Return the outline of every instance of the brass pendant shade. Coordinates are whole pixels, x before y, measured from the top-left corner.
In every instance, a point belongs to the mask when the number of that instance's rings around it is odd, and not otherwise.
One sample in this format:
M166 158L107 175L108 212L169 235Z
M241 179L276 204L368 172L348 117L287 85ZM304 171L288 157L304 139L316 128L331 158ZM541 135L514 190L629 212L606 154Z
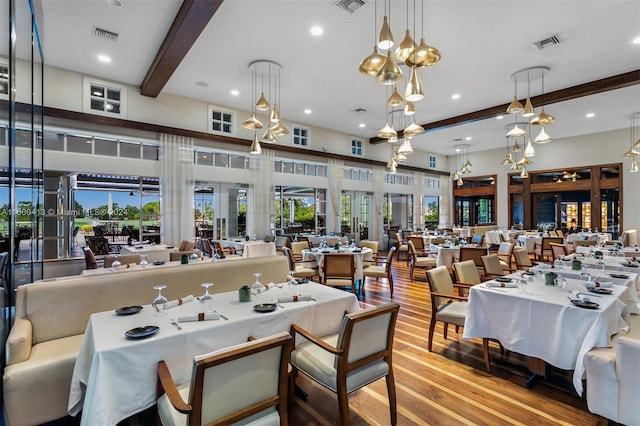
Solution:
M529 178L529 175L526 166L523 166L522 169L520 176L522 178Z
M387 57L379 53L376 46L374 46L373 53L365 58L360 64L359 70L362 74L371 76L375 76L379 70L387 59Z
M521 166L525 166L533 163L526 157L524 157L516 163L518 164L516 165Z
M415 114L414 103L410 101L407 101L404 108L404 115L413 115Z
M531 139L529 138L527 142L526 147L524 151L524 156L527 157L531 157L535 156L535 150L532 143Z
M408 28L405 33L405 36L398 46L395 52L395 57L398 61L403 62L413 53L417 46L410 34L410 30Z
M406 137L402 143L398 148L397 152L400 154L409 154L413 153L413 149L411 145L410 138Z
M460 179L460 175L457 169L456 169L453 175L452 176L452 180L456 180Z
M396 149L395 153L395 157L394 155L393 160L397 162L397 163L406 161L407 159L407 157L403 154L397 151Z
M252 113L250 117L245 121L242 123L242 127L249 130L254 130L261 129L263 128L263 124L255 117L255 113Z
M530 121L531 126L532 125L544 125L551 124L555 122L555 118L544 111L544 107L542 107L540 113Z
M512 129L507 132L506 136L509 138L518 138L523 136L526 134L525 130L519 127L517 122Z
M387 164L388 165L386 165L389 170L390 175L391 174L393 174L397 173L397 163L392 157Z
M512 101L509 105L506 110L507 113L517 113L523 111L524 108L522 104L517 98L514 94L514 97Z
M274 103L274 106L272 111L271 112L270 117L270 121L274 123L278 123L280 120L280 115L277 103Z
M376 81L381 84L385 85L389 85L396 84L402 80L403 76L402 70L396 65L395 61L392 60L390 51L388 52L386 61L378 71L375 77Z
M627 158L636 157L640 155L640 152L639 152L632 148L631 147L628 151L623 154L624 157L629 157Z
M545 126L543 125L539 134L535 137L534 142L540 144L542 144L547 143L552 141L552 139L547 133L545 129Z
M527 97L525 104L522 111L522 117L529 117L534 115L535 113L533 106L531 102L530 97Z
M464 182L461 176L459 176L459 178L457 180L457 186L463 186L464 184Z
M277 137L276 136L271 128L268 128L264 135L262 137L262 141L265 142L270 143L274 143L277 141Z
M500 164L504 165L513 163L513 160L512 155L510 151L507 151L505 155L505 157L501 162Z
M519 144L517 140L516 141L512 149L513 152L518 152L522 151L522 147Z
M439 50L434 47L427 45L424 39L425 38L421 38L420 44L414 49L413 53L409 55L405 61L405 64L409 67L414 66L414 65L418 68L422 68L434 65L438 63L441 58L441 54Z
M261 154L261 147L258 139L257 134L254 133L254 136L253 141L250 148L250 154Z
M510 166L510 171L519 171L520 169L520 167L516 161L513 161L511 167Z
M637 159L635 156L632 161L630 166L629 173L635 173L639 171L639 169Z
M382 26L380 32L378 41L378 45L377 45L379 49L386 50L390 49L394 46L394 41L393 36L390 29L387 16L384 16Z
M392 93L387 102L389 106L398 106L402 105L404 101L402 97L397 90L397 86L396 88L395 85Z
M408 101L414 102L422 100L424 98L424 94L421 81L418 76L416 66L411 66L411 74L406 88L405 95L405 99Z
M278 121L275 125L271 127L271 131L277 136L280 136L289 134L289 130L282 124L282 121Z
M378 137L388 139L395 137L397 138L397 134L396 130L387 123L386 123L384 127L378 132Z
M405 128L403 132L405 136L413 136L422 134L425 130L424 129L421 125L416 124L415 120L415 116L414 115L412 123Z
M264 94L264 92L262 92L260 97L256 103L255 108L256 106L256 109L264 111L268 111L270 109L270 105Z

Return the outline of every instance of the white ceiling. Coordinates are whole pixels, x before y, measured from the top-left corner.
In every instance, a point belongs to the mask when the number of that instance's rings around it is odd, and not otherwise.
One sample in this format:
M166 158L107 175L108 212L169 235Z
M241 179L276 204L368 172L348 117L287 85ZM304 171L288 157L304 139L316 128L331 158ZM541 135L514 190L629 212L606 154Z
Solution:
M284 120L331 129L366 138L374 137L385 122L385 87L358 72L359 62L372 51L375 25L378 31L382 20L383 0L377 1L377 22L374 18L374 1L370 0L352 15L333 5L334 0L225 0L162 91L197 99L221 106L249 110L252 106L250 61L266 58L282 64L280 109ZM420 34L424 15L424 33L427 43L442 51L442 62L420 72L426 98L416 104L416 122L423 124L510 102L514 89L509 76L517 70L537 65L551 68L544 81L546 93L638 69L640 69L640 45L631 42L640 35L640 1L544 1L507 0L499 1L416 0L416 28ZM122 0L122 7L113 7L108 0L41 0L44 22L42 30L45 64L139 86L181 5L181 0ZM640 84L628 88L548 106L545 110L557 119L546 131L557 138L630 127L630 114L640 111ZM505 146L505 125L514 120L512 115L501 120L491 119L427 133L413 139L414 148L445 155L453 153L454 139L470 137L470 152ZM406 28L407 0L391 0L391 29L398 44ZM94 25L120 34L117 43L92 37ZM557 34L562 43L540 50L532 43ZM112 62L105 66L95 59L100 52L112 56ZM322 26L325 32L317 38L308 32L313 24ZM409 26L413 30L414 2L409 0ZM531 84L532 97L541 93L540 80ZM525 82L518 86L520 97L527 93ZM241 91L239 97L230 96L231 88ZM596 113L595 118L585 119L586 112ZM458 101L450 98L455 92L462 96ZM199 87L195 82L206 82L208 87ZM308 116L302 111L307 108L313 111ZM366 113L352 112L361 107Z

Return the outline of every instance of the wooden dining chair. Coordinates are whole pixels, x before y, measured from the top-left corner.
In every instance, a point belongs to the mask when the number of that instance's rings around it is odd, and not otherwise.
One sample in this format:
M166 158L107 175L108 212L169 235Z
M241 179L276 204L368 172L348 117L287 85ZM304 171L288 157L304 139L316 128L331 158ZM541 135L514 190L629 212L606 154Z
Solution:
M392 266L393 256L396 250L396 247L391 247L387 254L386 261L381 265L372 265L368 267L363 269L363 279L362 286L360 290L361 293L364 294L364 286L366 282L367 278L376 278L377 281L379 277L380 278L385 278L387 279L390 291L390 297L393 298L393 285Z
M304 278L313 279L313 277L319 276L319 268L317 267L314 268L306 267L302 261L295 261L292 255L291 250L287 247L282 247L283 253L287 258L289 266L289 271L293 271L295 278Z
M179 386L175 384L166 362L162 359L157 365L157 403L158 417L164 426L182 425L197 426L205 424L215 425L243 423L288 425L287 399L289 390L288 373L288 361L293 345L293 339L289 333L283 332L275 335L250 341L206 354L194 357L191 380Z
M83 252L84 254L86 269L97 269L97 261L95 256L93 252L90 247L82 247Z
M482 256L482 259L485 273L484 278L487 279L494 279L505 275L509 273L512 273L516 270L509 268L505 268L498 255L493 254L489 255Z
M477 268L480 275L484 275L484 267L482 261L482 256L487 255L489 251L484 247L476 247L462 246L459 250L459 254L458 261L461 262L468 260L472 260Z
M423 251L419 254L414 245L412 240L409 240L408 244L409 246L409 266L410 280L413 281L414 276L414 272L416 268L421 269L426 269L435 268L437 265L437 259L431 255L431 253L425 255Z
M502 263L504 268L511 268L513 253L514 245L509 242L501 242L496 253L499 259L500 263Z
M522 247L516 247L513 252L517 270L530 271L528 270L535 265L532 262L526 249Z
M225 248L221 242L220 241L216 241L214 242L217 254L222 258L235 258L242 257L236 254L235 255L235 250L232 250L232 248Z
M542 240L540 244L536 243L534 247L534 254L537 261L543 261L552 257L552 254L550 244L553 243L559 244L563 244L564 242L563 238L559 237L542 237Z
M410 235L408 236L407 237L407 242L412 242L415 249L419 256L423 256L426 251L428 251L425 247L424 240L422 236Z
M294 260L294 261L298 261L302 260L303 257L302 252L303 250L307 250L310 248L309 241L307 240L305 241L291 242L291 244L290 251Z
M569 254L569 252L566 245L565 244L551 243L550 246L552 254L552 259L555 263L555 260L563 258Z
M400 257L401 254L404 254L404 257L408 264L409 260L409 256L408 254L409 248L405 238L401 238L403 237L399 234L401 233L396 233L397 247L397 252L398 260L401 260Z
M348 394L381 378L385 378L388 395L391 425L397 425L397 407L392 355L395 326L399 310L399 304L392 302L345 315L337 334L318 337L294 323L291 327L291 334L295 341L296 333L308 340L299 344L291 354L291 363L294 368L294 379L298 371L337 394L340 425L349 425L350 417Z
M360 248L369 248L373 252L364 254L363 259L363 267L367 268L372 265L376 265L381 259L378 257L379 241L360 241Z
M324 256L324 261L322 271L322 281L325 285L337 287L351 287L352 293L356 294L355 281L355 264L354 255L344 253L346 254L329 254Z

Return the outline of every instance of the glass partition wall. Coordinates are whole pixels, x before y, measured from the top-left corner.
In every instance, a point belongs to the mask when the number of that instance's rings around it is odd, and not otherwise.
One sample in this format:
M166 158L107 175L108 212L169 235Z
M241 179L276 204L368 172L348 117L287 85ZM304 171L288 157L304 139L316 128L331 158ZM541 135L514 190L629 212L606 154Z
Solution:
M291 235L307 233L322 234L326 233L326 189L319 188L275 186L274 197L274 227L276 235Z
M492 225L497 224L496 209L496 175L490 176L465 177L459 180L453 189L454 209L454 225L461 226Z

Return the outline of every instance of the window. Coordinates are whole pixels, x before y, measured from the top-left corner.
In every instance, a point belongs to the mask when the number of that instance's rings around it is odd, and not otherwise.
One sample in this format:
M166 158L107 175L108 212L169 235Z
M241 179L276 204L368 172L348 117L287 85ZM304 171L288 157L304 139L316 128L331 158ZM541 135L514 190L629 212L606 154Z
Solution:
M299 127L293 127L293 142L295 145L308 146L308 129L303 128Z
M355 139L351 139L351 153L352 155L361 156L363 155L362 148L363 144L362 140Z
M140 159L140 144L133 142L120 142L120 157Z
M201 165L213 166L213 160L214 156L211 152L201 151L197 150L199 151L196 151L196 164Z
M110 116L117 116L126 117L126 88L112 83L90 79L85 77L83 83L83 108L84 112Z
M118 155L117 148L117 140L111 140L98 138L94 138L95 154L100 155L104 155L116 157Z
M210 106L209 108L210 128L212 132L217 133L231 134L233 130L233 113L229 111L225 111L217 107Z
M429 155L429 168L435 169L436 167L437 169L437 161L436 156L433 155Z
M81 136L67 135L67 152L71 152L88 154L92 153L92 136Z
M5 64L0 64L0 97L8 97L9 91L9 81L8 66Z

